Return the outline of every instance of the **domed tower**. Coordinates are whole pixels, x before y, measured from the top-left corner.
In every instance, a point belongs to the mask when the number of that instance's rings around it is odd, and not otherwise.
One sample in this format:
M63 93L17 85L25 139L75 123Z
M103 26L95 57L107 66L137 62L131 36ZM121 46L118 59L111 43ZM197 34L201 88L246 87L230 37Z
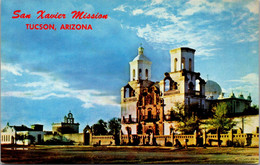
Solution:
M218 99L219 95L221 95L222 91L221 87L220 86L217 82L211 80L207 80L206 82L205 89L205 94L207 99Z
M141 120L142 121L153 116L158 116L163 114L158 112L161 107L158 102L160 101L159 97L159 85L151 81L151 66L152 62L144 55L144 48L140 46L138 49L138 54L130 63L129 61L130 67L130 80L125 86L121 88L121 116L122 122L121 129L123 134L130 134L145 133L149 126L145 125L145 126L141 124ZM148 103L151 107L148 111ZM154 133L156 133L155 129L152 129ZM154 124L152 121L150 124ZM162 124L160 126L157 125L159 128Z
M144 49L143 47L139 47L138 50L138 54L130 63L130 81L141 80L151 80L151 66L152 62L143 54Z

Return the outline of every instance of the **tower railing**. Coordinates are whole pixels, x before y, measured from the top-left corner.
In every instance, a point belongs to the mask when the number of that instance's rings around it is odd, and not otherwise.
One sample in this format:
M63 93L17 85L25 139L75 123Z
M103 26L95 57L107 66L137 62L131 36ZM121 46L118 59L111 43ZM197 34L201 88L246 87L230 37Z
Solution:
M170 90L165 92L164 91L164 96L175 94L177 94L181 92L178 90Z
M127 97L129 98L124 98L123 102L124 100L124 102L133 101L137 101L137 98L135 97Z
M122 123L127 124L133 123L137 123L138 122L137 118L123 118Z
M160 119L159 115L144 115L142 116L141 116L140 120L143 121L148 121L146 122L152 121L156 121L160 120Z

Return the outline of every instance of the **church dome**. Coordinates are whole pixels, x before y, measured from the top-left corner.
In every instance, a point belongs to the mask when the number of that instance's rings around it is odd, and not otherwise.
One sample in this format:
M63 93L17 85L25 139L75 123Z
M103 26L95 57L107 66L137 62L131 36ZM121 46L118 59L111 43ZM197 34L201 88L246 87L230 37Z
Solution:
M217 82L211 80L207 80L206 82L205 89L205 94L207 99L217 99L222 92L222 90L220 86Z
M150 61L143 53L144 48L143 47L139 47L138 50L138 54L134 59L133 61L141 60L146 61Z
M139 55L135 57L133 61L141 60L146 61L151 61L144 55Z

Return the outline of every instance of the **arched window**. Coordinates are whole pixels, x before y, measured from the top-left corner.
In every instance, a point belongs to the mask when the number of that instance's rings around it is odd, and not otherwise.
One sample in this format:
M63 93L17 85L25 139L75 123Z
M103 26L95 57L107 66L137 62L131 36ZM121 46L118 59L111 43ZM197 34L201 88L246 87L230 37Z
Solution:
M189 62L189 71L192 71L192 59L190 57Z
M196 80L195 83L196 81L195 88L198 92L199 90L200 92L200 82L197 78Z
M133 80L135 80L135 69L133 69Z
M130 96L130 88L126 88L125 91L125 98L131 97Z
M126 127L127 134L130 135L131 135L131 128L130 127Z
M130 93L130 97L135 96L135 91L133 89Z
M139 74L138 75L140 80L142 74L142 70L140 68L139 70Z
M165 81L165 91L171 90L170 89L170 81L171 80L167 79Z
M194 85L191 81L189 84L189 90L194 90Z
M146 74L146 79L148 79L148 69L145 70Z
M183 56L181 63L182 70L183 69L185 69L185 58Z
M72 118L73 117L72 113L69 113L68 116L68 118Z
M147 113L147 117L148 119L152 119L152 110L153 109L149 108Z
M177 58L175 58L174 63L174 71L177 71L177 60L178 62Z

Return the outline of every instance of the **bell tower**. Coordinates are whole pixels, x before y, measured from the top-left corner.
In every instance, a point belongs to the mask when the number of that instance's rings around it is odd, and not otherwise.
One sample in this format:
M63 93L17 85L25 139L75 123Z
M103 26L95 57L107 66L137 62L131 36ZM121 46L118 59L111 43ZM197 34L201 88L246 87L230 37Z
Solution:
M171 72L176 72L180 71L184 69L188 71L194 72L194 54L196 50L190 48L184 47L179 48L170 50L171 58Z
M151 80L151 66L152 62L143 54L144 50L144 48L140 46L138 49L138 54L134 59L134 60L130 62L130 81L143 80Z

